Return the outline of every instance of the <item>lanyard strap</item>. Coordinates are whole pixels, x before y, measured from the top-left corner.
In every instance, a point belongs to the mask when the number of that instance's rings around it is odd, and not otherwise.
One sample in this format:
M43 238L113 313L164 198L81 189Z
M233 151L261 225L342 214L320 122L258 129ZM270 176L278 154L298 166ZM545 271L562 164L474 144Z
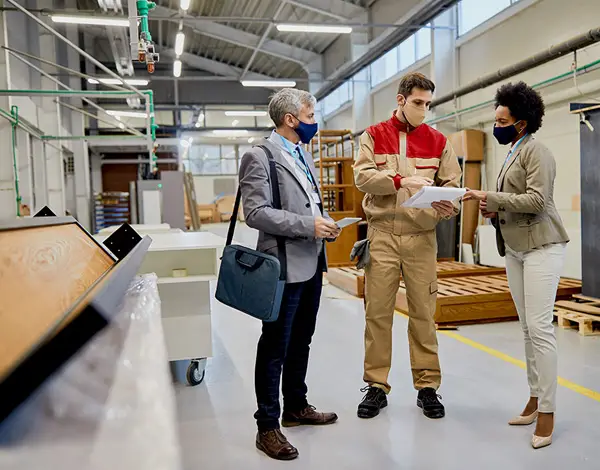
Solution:
M293 158L299 168L304 172L307 177L309 182L316 188L316 184L305 160L302 152L300 147L296 146L297 151L300 157L295 156L294 150L290 149L288 142L284 137L280 136L282 142L288 152Z
M521 142L529 135L527 134L522 137L522 138L518 140L516 144L512 147L507 156L503 166L505 166L508 161L517 149Z

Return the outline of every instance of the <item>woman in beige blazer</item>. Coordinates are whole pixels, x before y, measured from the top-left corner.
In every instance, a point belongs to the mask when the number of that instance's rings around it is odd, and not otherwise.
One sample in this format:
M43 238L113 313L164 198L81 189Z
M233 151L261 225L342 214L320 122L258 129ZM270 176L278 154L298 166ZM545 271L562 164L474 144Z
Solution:
M501 256L505 256L508 282L524 334L530 398L521 415L509 421L510 425L529 425L538 420L531 444L535 449L551 445L552 440L557 382L557 351L556 338L553 325L553 307L564 260L566 244L569 240L553 199L556 165L551 151L532 136L541 126L545 110L541 96L524 82L503 85L496 93L496 113L494 135L501 145L510 145L510 150L504 162L498 178L496 192L468 191L463 200L479 200L482 215L491 220L496 229L497 247Z

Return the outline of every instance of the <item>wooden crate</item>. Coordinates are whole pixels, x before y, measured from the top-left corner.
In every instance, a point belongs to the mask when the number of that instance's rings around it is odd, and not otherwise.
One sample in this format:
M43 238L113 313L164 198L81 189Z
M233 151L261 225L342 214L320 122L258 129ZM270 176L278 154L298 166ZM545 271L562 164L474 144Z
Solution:
M554 314L557 318L558 325L562 328L573 328L578 329L580 335L585 336L596 335L600 334L600 299L579 295L574 295L572 300L567 300L557 301L555 305Z
M437 269L437 273L438 279L442 278L463 276L484 275L505 274L505 268L499 267L493 267L471 264L467 264L456 261L445 261L443 262L438 262Z
M328 270L327 278L331 284L357 297L362 298L364 297L364 289L365 283L363 270L359 270L354 267L343 267L341 268L333 268Z
M513 320L517 319L517 313L509 289L506 275L497 274L495 275L469 276L442 278L438 280L438 289L435 319L437 324L461 324ZM567 279L561 279L557 293L557 299L563 300L581 292L581 281ZM396 298L396 308L404 313L408 313L405 284L402 282Z

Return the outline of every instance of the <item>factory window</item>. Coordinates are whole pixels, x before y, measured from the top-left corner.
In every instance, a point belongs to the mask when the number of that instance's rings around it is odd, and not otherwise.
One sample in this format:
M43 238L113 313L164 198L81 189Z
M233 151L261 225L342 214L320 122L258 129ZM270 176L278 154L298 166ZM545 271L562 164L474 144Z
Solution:
M183 160L184 167L194 175L234 175L238 173L239 169L239 162L244 152L248 150L252 146L232 145L209 145L192 143L187 154L187 158Z
M353 99L353 92L352 81L350 80L345 82L322 100L321 104L322 114L325 115L329 115Z
M459 35L463 35L512 5L518 2L518 0L461 0L458 5L458 11Z
M431 54L431 22L425 27L421 28L415 35L416 39L416 60L420 60L426 57Z
M398 46L392 49L375 61L370 65L371 87L375 87L381 83L396 75L418 61L426 57L431 54L431 34L430 23L406 39Z

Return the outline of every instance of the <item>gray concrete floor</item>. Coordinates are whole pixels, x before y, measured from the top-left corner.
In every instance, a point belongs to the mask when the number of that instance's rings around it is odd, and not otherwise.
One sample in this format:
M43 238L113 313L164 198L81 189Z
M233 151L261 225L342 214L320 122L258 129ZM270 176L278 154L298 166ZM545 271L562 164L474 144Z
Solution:
M256 343L261 330L259 322L215 302L213 313L214 357L209 360L205 382L197 387L177 386L177 397L180 436L186 469L268 469L273 468L324 469L491 469L599 469L600 459L597 448L600 441L600 402L559 385L557 421L554 445L534 452L529 443L533 427L512 428L506 421L520 411L528 397L525 371L515 365L442 334L439 338L444 381L440 391L447 409L447 418L436 421L427 420L415 405L416 394L412 388L406 332L407 320L399 315L395 317L393 365L390 380L394 389L389 397L390 406L377 418L367 421L356 418L356 407L361 398L364 314L362 302L328 285L324 291L317 329L313 342L308 378L309 399L318 409L337 412L341 419L333 426L318 428L296 428L285 431L291 442L299 448L300 458L293 462L283 463L270 460L255 449L253 372ZM590 389L600 392L600 337L578 337L576 332L559 330L559 376ZM523 348L519 324L508 323L461 327L458 334L517 359L523 359ZM242 225L236 238L251 245L255 235ZM223 235L224 226L215 226L207 229Z

